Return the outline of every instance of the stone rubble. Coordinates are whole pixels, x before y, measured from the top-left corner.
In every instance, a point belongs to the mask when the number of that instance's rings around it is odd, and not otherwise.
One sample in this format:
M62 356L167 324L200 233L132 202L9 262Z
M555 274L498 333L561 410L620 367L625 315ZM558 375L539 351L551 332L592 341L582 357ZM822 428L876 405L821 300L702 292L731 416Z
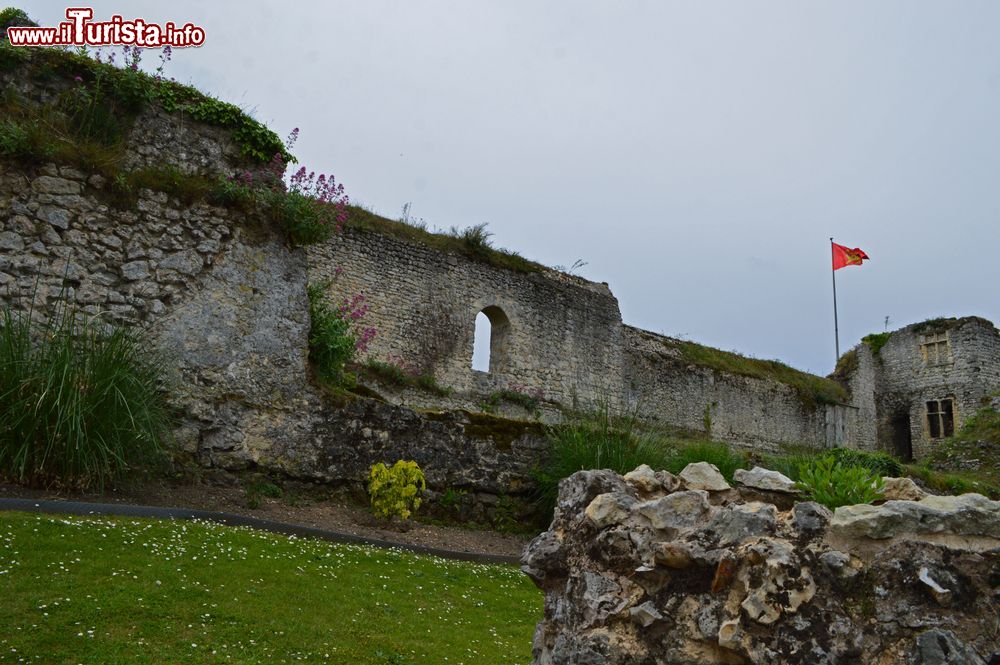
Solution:
M691 464L676 477L643 466L622 477L609 470L581 471L562 482L553 524L527 546L522 558L523 570L545 594L545 616L536 629L533 645L534 665L577 665L754 664L775 663L909 665L982 665L1000 662L1000 504L975 494L921 497L919 501L892 499L880 505L846 506L833 511L804 500L785 508L758 497L791 495L791 480L761 467L739 473L733 489L710 464ZM910 491L905 483L893 483L898 492Z

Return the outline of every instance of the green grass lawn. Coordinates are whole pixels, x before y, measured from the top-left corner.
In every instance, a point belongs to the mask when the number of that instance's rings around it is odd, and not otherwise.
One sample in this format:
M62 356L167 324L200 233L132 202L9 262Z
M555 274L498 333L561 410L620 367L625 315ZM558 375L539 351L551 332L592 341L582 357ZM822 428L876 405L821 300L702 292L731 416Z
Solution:
M382 549L291 538L249 529L194 522L0 513L0 662L65 663L289 663L293 662L510 664L529 662L533 627L542 616L542 595L515 567L466 563Z

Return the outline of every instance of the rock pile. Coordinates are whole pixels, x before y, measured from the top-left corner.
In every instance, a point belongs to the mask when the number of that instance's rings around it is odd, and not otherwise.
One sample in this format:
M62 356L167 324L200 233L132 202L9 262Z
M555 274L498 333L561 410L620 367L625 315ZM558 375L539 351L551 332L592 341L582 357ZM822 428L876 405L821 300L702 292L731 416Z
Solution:
M644 466L622 477L611 471L582 471L563 481L552 525L528 545L522 558L524 572L545 592L545 617L536 630L533 649L535 665L622 665L775 663L913 665L1000 665L1000 504L979 495L926 496L904 480L886 479L891 498L880 505L847 506L832 512L818 503L798 501L794 484L781 474L759 468L738 473L732 488L713 465L692 463L678 476Z

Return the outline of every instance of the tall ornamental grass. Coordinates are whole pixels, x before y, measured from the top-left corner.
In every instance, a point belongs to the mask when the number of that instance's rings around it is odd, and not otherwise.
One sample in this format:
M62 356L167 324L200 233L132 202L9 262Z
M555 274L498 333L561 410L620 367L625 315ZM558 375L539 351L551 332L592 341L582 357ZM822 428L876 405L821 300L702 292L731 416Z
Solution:
M657 437L640 430L638 420L634 416L614 417L606 407L598 412L552 428L549 433L551 450L546 464L535 472L538 507L546 515L550 515L557 502L559 482L580 470L610 469L621 474L625 474L643 464L647 464L654 469L665 469L670 460L673 451Z
M18 482L39 486L93 487L118 477L157 456L168 427L168 411L160 391L162 383L161 366L148 350L142 335L135 329L111 325L62 306L45 322L35 322L30 314L14 313L9 307L0 308L0 474Z

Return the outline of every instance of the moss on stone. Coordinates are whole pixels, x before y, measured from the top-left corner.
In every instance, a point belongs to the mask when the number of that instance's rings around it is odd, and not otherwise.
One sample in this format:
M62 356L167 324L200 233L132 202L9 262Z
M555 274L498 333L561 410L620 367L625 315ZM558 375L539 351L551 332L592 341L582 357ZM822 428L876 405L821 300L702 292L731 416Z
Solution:
M862 338L862 342L870 348L873 354L877 356L893 334L890 332L884 332L882 333L874 333L867 335Z
M470 412L466 411L465 414L469 421L465 426L464 430L466 435L473 438L490 439L499 450L507 451L511 449L513 442L526 435L544 436L546 432L546 426L542 423L535 421L526 421L509 419L487 414Z

